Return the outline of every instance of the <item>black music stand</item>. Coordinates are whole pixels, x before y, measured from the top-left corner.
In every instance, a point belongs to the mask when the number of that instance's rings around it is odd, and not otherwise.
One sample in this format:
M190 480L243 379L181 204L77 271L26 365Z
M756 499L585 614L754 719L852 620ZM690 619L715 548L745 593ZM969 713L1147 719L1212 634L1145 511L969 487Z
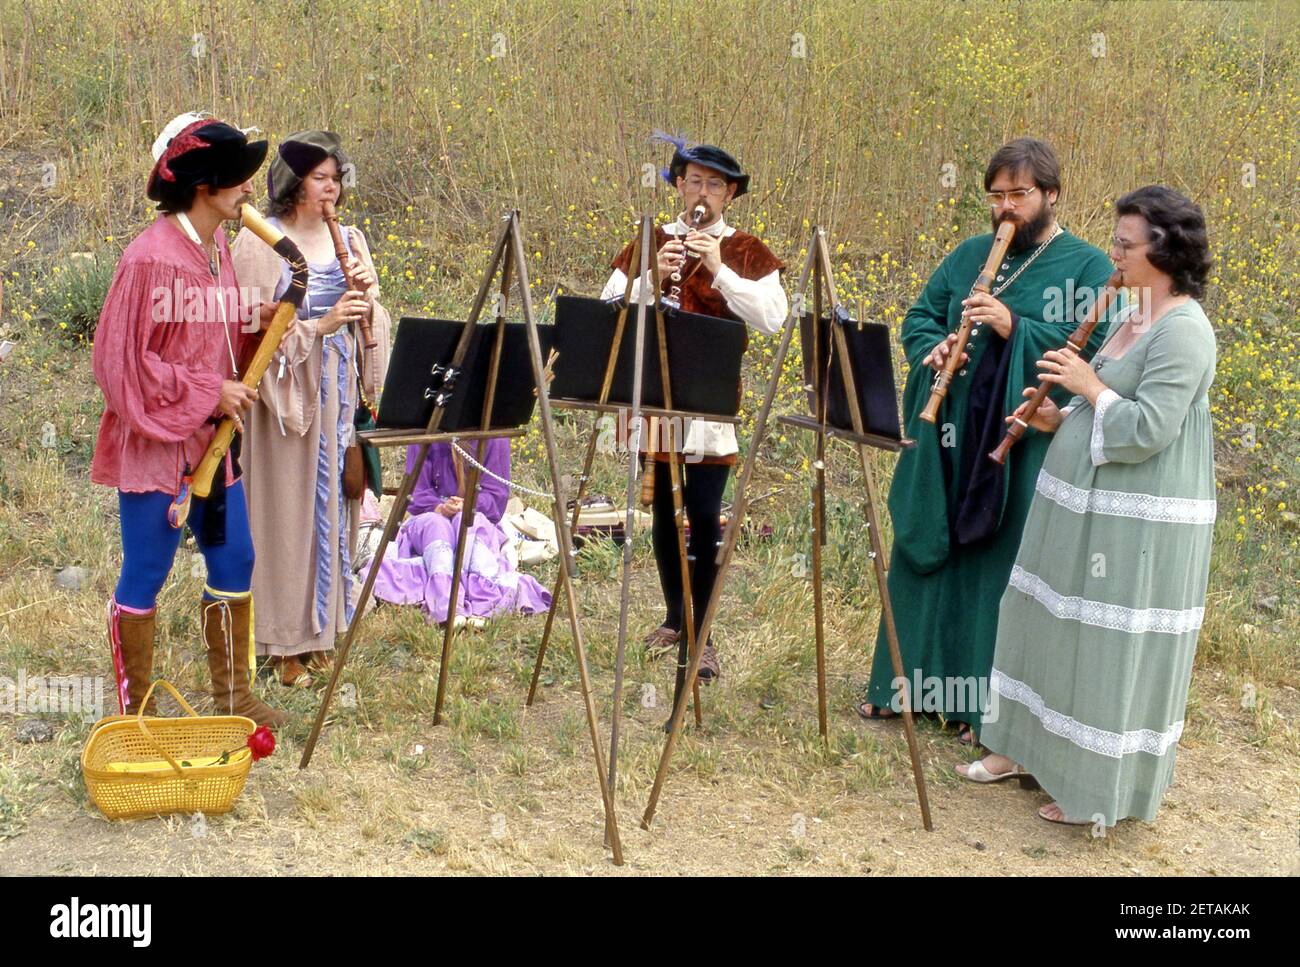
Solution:
M814 464L813 507L814 521L813 558L819 713L819 728L824 740L827 734L827 722L820 549L824 541L825 443L828 437L848 441L858 454L866 486L868 525L875 576L895 675L905 682L887 582L886 558L877 515L879 499L867 456L868 447L897 451L913 443L898 436L896 403L891 400L894 434L869 432L863 417L863 402L870 397L860 394L855 381L855 364L870 360L871 353L850 353L823 228L814 228L808 247L808 253L783 331L765 397L733 499L733 511L718 555L719 571L699 634L706 641L720 602L728 565L736 547L746 512L746 493L767 428L767 424L796 324L805 313L806 297L810 275L813 281L813 310L804 335L815 357L806 363L813 378L810 387L817 417L791 416L778 418L785 424L817 433L817 459ZM902 714L923 823L927 832L933 829L906 684L902 687ZM664 747L641 825L648 830L670 765L681 713L677 710ZM827 415L836 378L839 382L840 408L849 417L847 429L828 424ZM821 330L824 297L835 320L828 335ZM692 685L698 674L698 656L693 658L686 674ZM886 409L881 430L890 430ZM833 347L833 361L821 347ZM864 393L875 393L876 388L864 388ZM891 371L889 394L893 395Z
M444 634L433 724L440 724L455 625L455 612L469 524L474 512L486 441L490 437L515 437L525 432L517 425L531 415L532 406L525 396L526 411L521 418L518 386L506 390L502 360L512 358L517 366L526 351L541 419L553 491L553 516L563 553L559 565L560 578L551 612L561 591L565 593L584 703L604 808L606 839L616 866L623 862L611 784L606 781L603 748L589 681L588 667L573 584L574 556L563 496L542 345L533 310L517 209L505 215L467 321L405 320L399 330L394 375L381 403L381 417L403 425L358 434L363 440L377 446L420 446L413 466L404 476L337 657L299 767L308 766L350 649L363 618L386 549L396 535L432 443L469 439L476 440L477 461L471 464L455 555L450 601ZM477 326L490 286L499 271L501 278L494 325ZM514 273L520 292L523 326L507 326L505 315ZM478 425L474 427L472 413L478 409ZM503 388L500 407L497 403L498 388Z

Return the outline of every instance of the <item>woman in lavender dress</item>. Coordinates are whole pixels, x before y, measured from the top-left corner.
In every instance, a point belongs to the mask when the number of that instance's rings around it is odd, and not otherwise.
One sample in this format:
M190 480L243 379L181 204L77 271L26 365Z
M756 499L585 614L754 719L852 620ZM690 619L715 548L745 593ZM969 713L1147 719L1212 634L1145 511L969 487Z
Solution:
M395 604L421 604L432 622L445 623L448 614L456 544L461 522L469 467L463 455L447 443L432 444L413 491L407 517L392 548L385 554L374 587L375 598ZM533 615L550 609L551 595L532 577L519 572L509 551L509 539L500 524L509 495L506 481L510 480L510 445L506 438L488 440L483 465L489 473L481 473L474 517L469 527L456 608L457 615L483 619L511 610ZM407 455L407 472L413 467L419 448L411 446ZM464 444L464 453L472 457L475 452L473 444Z

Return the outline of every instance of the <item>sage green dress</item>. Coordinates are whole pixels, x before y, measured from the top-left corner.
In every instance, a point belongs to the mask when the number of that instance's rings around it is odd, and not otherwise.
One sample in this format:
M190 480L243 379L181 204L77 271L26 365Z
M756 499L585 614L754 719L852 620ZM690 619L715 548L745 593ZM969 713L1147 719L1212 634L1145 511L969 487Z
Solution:
M1069 817L1112 825L1130 815L1151 822L1172 778L1199 630L1202 624L1216 509L1211 418L1207 393L1214 376L1216 348L1212 327L1198 302L1189 301L1163 314L1120 359L1107 358L1104 344L1093 364L1108 389L1093 406L1075 396L1039 471L1021 545L1001 604L987 711L980 737L984 745L1011 758L1033 774Z

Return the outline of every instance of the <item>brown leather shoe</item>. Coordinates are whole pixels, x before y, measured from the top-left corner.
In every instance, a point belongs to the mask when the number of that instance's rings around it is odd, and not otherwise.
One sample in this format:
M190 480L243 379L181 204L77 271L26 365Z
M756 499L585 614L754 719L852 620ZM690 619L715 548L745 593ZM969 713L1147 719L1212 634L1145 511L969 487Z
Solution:
M293 655L276 658L273 662L277 670L280 683L286 687L310 687L313 680L308 668L299 656Z
M156 608L145 615L121 609L114 601L110 606L110 644L121 660L120 672L116 660L113 666L119 689L119 705L121 713L133 715L137 713L151 683L153 651L156 625ZM156 699L151 699L145 715L156 715ZM121 699L123 680L125 678L126 702Z
M698 672L698 679L705 684L710 684L719 678L721 673L720 661L714 648L711 643L705 646L702 653Z
M643 638L647 656L653 659L657 659L667 654L676 654L680 638L680 631L664 626L660 626L652 631Z
M264 704L252 694L250 683L250 599L205 601L201 602L201 624L208 655L214 701L218 714L244 715L259 724L274 728L284 726L289 720L289 716Z

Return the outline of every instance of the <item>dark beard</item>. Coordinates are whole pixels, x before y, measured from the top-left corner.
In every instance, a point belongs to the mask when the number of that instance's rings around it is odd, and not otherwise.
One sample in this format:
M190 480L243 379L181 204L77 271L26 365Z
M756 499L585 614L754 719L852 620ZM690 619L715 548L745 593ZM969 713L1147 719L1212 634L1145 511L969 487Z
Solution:
M1009 247L1009 254L1019 254L1038 244L1039 237L1051 222L1053 215L1051 207L1044 205L1034 219L1022 225L1017 225L1016 232ZM1000 223L996 216L991 216L993 230L996 231Z
M681 219L688 227L693 225L693 217L695 208L704 208L704 213L700 219L700 226L711 224L714 219L710 218L711 213L708 205L697 201L696 205L687 210L682 214Z

